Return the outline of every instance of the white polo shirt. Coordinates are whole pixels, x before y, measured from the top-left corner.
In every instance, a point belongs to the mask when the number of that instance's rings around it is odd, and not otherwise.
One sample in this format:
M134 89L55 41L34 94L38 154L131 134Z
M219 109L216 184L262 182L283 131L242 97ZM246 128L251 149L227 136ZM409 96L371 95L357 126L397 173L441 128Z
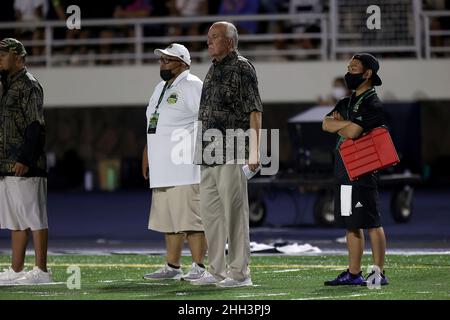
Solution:
M195 184L200 183L200 166L193 164L195 148L196 130L194 126L197 121L203 82L196 76L191 74L186 70L178 76L170 86L166 89L158 109L159 116L155 134L147 134L150 188ZM156 87L149 101L146 113L148 127L150 116L154 113L165 84L162 80Z

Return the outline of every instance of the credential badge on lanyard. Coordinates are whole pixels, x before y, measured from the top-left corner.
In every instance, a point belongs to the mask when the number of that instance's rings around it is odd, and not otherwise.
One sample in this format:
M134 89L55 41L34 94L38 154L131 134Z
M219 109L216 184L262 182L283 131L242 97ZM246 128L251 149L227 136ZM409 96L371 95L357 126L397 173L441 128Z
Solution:
M155 134L159 117L158 109L160 104L162 100L166 90L168 87L168 82L166 82L162 91L159 98L158 103L155 108L155 111L152 113L150 118L149 121L147 132L149 134Z

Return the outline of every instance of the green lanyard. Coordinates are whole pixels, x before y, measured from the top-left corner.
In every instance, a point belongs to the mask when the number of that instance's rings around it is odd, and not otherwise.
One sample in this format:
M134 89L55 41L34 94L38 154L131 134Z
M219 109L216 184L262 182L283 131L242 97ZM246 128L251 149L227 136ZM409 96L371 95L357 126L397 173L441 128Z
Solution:
M353 107L353 110L356 112L363 101L365 99L375 94L376 94L375 89L376 88L371 88L362 95L357 101ZM346 111L347 113L347 119L349 119L350 118L349 113L351 102L351 96L350 96Z
M375 88L371 88L362 95L357 101L353 107L353 110L356 112L363 101L365 99L375 94L376 94ZM346 119L347 121L350 117L349 113L351 104L351 95L347 106L346 115L347 113L347 119ZM336 149L340 148L339 147L345 139L345 138L340 136L336 146Z
M158 109L161 102L164 96L166 89L169 87L168 82L166 82L162 91L159 98L158 103L155 108L155 110L151 115L147 129L147 134L152 134L156 133L156 130L159 117Z
M154 113L156 114L160 104L164 96L165 92L169 86L168 82L166 82L160 95L158 102L158 104L156 105Z

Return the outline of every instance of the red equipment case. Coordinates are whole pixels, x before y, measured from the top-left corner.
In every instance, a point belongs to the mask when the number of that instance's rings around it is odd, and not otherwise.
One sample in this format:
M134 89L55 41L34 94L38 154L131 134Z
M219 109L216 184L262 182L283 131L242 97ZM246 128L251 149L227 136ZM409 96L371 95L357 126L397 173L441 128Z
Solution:
M349 177L352 182L359 177L367 173L372 172L386 168L396 164L400 162L398 155L388 130L383 127L379 127L372 130L367 134L357 139L347 139L340 145L339 150L340 154Z

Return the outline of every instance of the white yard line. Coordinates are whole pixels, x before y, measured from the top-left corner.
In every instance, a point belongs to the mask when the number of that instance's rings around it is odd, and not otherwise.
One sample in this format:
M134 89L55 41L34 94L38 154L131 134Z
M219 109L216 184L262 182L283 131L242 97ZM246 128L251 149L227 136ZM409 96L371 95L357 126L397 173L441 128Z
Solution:
M247 298L263 296L285 296L289 294L287 293L279 293L275 294L265 293L262 293L258 294L246 294L235 296L238 298Z
M333 296L322 296L307 298L302 298L292 299L295 300L311 300L328 299L340 299L344 298L361 297L369 295L367 294L351 294L351 295Z
M285 269L284 270L280 270L264 271L259 273L281 273L294 272L301 271L301 269Z

